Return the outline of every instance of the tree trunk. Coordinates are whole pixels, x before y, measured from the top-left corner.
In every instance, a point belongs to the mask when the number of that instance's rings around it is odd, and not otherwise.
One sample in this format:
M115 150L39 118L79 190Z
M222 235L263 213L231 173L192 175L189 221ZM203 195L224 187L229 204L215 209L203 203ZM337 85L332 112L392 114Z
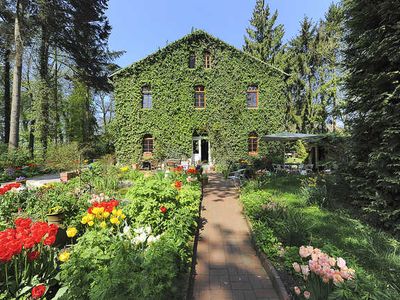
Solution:
M11 51L10 50L6 50L4 56L4 98L3 96L4 104L4 136L3 140L6 145L9 141L10 127L10 117L11 101L10 80L10 55Z
M9 149L12 150L18 148L19 138L19 122L20 114L21 92L22 69L23 49L23 45L21 33L21 21L23 13L23 8L22 1L18 0L16 6L17 9L16 14L14 28L15 50L15 60L13 76L13 86L10 119Z
M42 81L41 89L43 89L40 94L41 95L40 112L41 121L40 128L40 141L42 145L43 149L43 156L45 157L48 145L49 123L49 81L48 70L49 48L49 34L46 25L42 25L40 52L40 61L39 72L41 83Z

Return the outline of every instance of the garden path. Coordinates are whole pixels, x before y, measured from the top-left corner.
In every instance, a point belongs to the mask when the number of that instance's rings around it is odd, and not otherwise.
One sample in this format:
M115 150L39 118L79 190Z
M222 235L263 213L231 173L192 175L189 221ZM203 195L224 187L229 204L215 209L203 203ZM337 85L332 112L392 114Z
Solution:
M27 187L39 187L49 183L58 182L60 182L60 173L55 173L53 174L46 174L33 177L29 178L27 178ZM7 184L7 181L6 183L1 183L0 186ZM9 183L14 182L16 181L10 181L12 182L8 182Z
M198 300L249 299L279 299L270 279L263 267L252 246L249 229L242 212L242 207L239 202L237 189L228 181L223 179L222 175L216 174L209 174L209 184L205 186L201 215L204 227L200 230L196 256L196 263L193 293L194 299Z

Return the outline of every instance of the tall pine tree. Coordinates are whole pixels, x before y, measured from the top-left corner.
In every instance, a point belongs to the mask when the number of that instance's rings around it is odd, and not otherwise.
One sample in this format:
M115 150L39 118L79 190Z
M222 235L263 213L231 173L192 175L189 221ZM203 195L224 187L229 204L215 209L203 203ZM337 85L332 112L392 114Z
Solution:
M371 1L367 0L345 0L345 7L346 24L348 32L346 38L345 65L349 73L346 79L346 86L348 97L347 113L350 119L351 139L350 182L356 192L356 200L363 200L362 205L371 216L375 216L388 228L400 231L400 50L400 1L394 0Z
M284 33L284 28L282 24L277 25L275 24L279 13L276 11L271 15L269 6L265 2L264 0L257 0L250 23L250 27L246 29L247 33L245 40L244 51L245 51L265 62L276 64L278 63L277 58L282 50L282 40Z

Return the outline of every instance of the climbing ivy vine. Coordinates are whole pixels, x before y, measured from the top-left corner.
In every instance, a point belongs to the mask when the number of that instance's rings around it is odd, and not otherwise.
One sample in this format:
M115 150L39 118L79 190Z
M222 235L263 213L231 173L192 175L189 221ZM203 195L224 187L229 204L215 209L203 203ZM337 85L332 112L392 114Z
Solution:
M207 133L210 141L212 158L218 164L225 165L229 162L248 158L248 137L250 132L256 132L260 138L264 134L278 131L283 129L285 102L283 94L284 84L282 72L248 55L202 31L195 31L140 61L114 74L112 78L115 88L116 110L115 131L117 157L122 162L136 162L142 158L142 142L145 134L151 134L154 139L154 157L159 159L172 158L190 158L192 153L192 137L194 133ZM249 85L257 85L259 90L259 105L257 109L248 109L246 105L246 92ZM194 91L196 85L204 85L206 95L206 109L196 109L194 105ZM144 85L151 86L153 105L153 109L143 109L141 90ZM204 51L210 51L212 60L210 69L204 69ZM268 144L259 142L259 155L266 155L268 151ZM189 69L189 57L193 52L196 56L196 68Z

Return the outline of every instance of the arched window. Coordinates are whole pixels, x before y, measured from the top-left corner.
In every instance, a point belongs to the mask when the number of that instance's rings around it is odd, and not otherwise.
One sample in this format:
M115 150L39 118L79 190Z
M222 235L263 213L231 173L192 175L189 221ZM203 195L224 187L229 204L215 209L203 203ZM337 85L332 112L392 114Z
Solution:
M152 107L152 95L150 86L146 85L142 87L142 108L151 109Z
M206 102L205 94L205 90L204 86L196 86L195 89L195 108L205 108L205 100Z
M205 51L204 54L204 66L206 69L211 68L211 55L209 51Z
M248 87L246 95L247 101L247 107L250 108L257 108L258 106L258 87L254 85Z
M195 54L193 53L191 53L189 57L189 68L195 68L196 58Z
M153 139L152 135L148 134L146 134L143 139L143 153L146 154L152 154L153 152L154 143L154 139Z
M248 151L250 155L257 155L258 151L258 137L257 133L253 132L249 134L248 141Z

